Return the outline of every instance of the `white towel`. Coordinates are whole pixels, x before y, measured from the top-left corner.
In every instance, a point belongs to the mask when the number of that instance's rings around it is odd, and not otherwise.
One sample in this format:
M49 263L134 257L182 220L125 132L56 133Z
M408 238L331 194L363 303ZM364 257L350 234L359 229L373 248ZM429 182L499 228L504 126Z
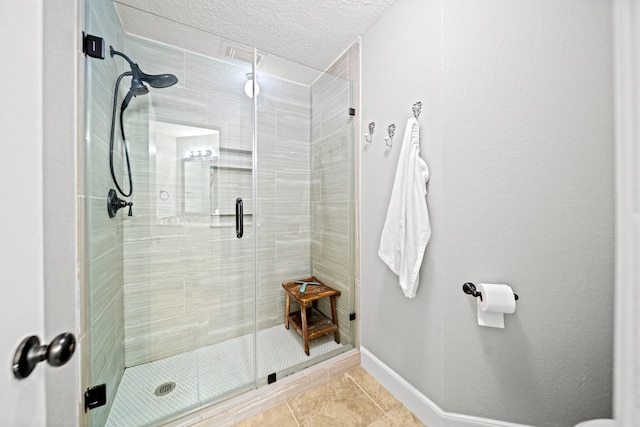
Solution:
M431 234L431 230L426 200L426 183L429 178L428 166L419 155L420 148L419 125L415 118L409 118L403 139L390 201L381 237L378 255L399 278L400 287L407 298L414 298L419 282L419 273L425 250Z

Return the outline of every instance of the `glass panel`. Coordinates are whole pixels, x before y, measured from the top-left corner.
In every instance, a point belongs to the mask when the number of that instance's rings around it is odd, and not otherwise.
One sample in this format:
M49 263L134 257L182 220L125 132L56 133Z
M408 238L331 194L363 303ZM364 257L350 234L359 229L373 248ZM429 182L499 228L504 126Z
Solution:
M348 313L352 311L354 282L353 265L353 226L352 141L348 133L352 118L348 113L350 105L350 80L271 56L263 68L258 62L256 77L260 89L257 99L257 137L258 141L257 210L259 217L257 232L258 296L257 366L259 383L264 384L273 372L280 378L352 347L352 330ZM309 357L305 352L305 343L294 324L285 329L286 294L281 283L309 278L313 276L342 294L336 298L339 329L339 335L329 332L310 341ZM330 331L333 318L329 297L317 301L317 309L324 315L309 321L315 325L310 334L319 335L319 322L325 324L325 331ZM290 313L300 311L299 305L291 298ZM258 52L258 57L265 57L266 53Z
M108 218L106 198L112 184L109 169L109 136L111 121L114 84L119 74L124 70L121 61L88 59L86 60L85 109L85 184L84 189L85 259L87 307L86 314L86 334L81 339L83 358L87 365L84 370L87 374L83 378L83 389L106 383L107 405L89 411L86 421L89 425L105 425L125 368L124 323L123 251L122 230L123 221L122 212L114 219ZM86 33L99 35L115 48L123 50L124 34L113 3L109 0L91 0L86 3ZM122 164L121 152L117 151L114 158L115 164Z
M108 52L104 60L87 60L86 86L87 160L87 282L90 305L88 312L90 349L86 387L107 383L108 405L89 411L89 425L152 425L255 386L254 364L255 284L253 216L253 102L242 91L246 74L252 71L251 63L220 60L132 35L125 36L111 0L93 0L87 3L87 31L105 38ZM125 208L108 218L106 195L114 185L109 168L109 151L114 87L120 75L131 70L129 64L121 55L109 56L109 44L132 60L148 75L175 74L178 83L165 88L148 85L148 93L131 97L122 116L132 176L132 195L118 197L131 203L132 217ZM119 119L122 103L131 86L131 76L122 77L115 107L114 168L117 180L126 194L129 189L126 160ZM237 238L236 207L242 201L243 235Z

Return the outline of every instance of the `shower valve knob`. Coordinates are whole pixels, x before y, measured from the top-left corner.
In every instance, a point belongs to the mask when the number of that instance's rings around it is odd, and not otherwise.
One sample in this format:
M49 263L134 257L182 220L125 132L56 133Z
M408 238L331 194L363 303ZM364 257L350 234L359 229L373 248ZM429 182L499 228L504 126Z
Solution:
M110 218L115 217L118 210L128 206L129 208L128 216L132 216L132 207L133 203L119 198L115 190L111 188L108 193L107 202L108 213Z

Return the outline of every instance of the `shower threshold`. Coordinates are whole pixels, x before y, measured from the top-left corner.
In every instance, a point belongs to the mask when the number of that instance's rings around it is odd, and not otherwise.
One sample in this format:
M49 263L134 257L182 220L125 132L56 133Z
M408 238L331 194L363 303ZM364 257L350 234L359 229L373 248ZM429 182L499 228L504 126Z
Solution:
M250 334L175 356L126 369L123 376L107 421L106 426L136 426L155 425L207 404L215 402L254 388L253 338ZM257 332L257 356L258 381L266 383L266 377L272 373L294 373L291 368L308 366L327 355L346 348L334 342L331 335L313 341L310 345L310 357L306 356L300 337L295 332L279 325ZM175 383L170 392L155 394L158 388L170 383Z

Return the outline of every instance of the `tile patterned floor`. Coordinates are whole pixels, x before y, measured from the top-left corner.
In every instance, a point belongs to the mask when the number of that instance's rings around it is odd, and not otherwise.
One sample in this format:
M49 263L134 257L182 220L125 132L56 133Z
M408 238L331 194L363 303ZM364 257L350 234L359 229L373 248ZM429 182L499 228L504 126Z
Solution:
M164 359L126 369L114 401L106 426L109 427L155 425L173 414L199 407L204 403L213 401L251 387L253 380L253 335L247 335L210 346ZM333 341L333 334L311 341L310 346L310 357L306 356L301 338L293 328L287 329L280 325L259 332L257 337L258 357L258 378L265 378L271 372L279 373L289 368L308 362L314 358L339 349L343 346ZM157 387L168 382L175 382L175 389L169 394L157 397L154 393Z
M239 427L334 427L340 426L351 427L402 427L425 426L416 417L362 368L358 367L328 382L301 394L280 405L235 425ZM215 427L216 423L205 420L193 427Z

